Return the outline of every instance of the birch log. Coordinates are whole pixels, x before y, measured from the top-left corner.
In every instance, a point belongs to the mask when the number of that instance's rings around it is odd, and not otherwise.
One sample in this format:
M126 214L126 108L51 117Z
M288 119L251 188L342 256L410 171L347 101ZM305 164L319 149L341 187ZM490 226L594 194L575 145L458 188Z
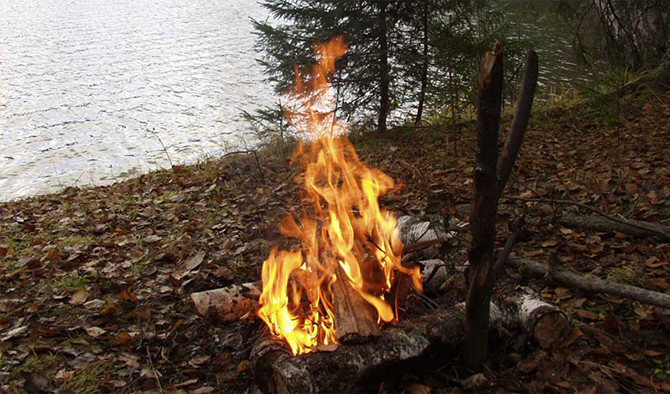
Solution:
M403 364L445 348L458 353L462 349L465 324L464 303L452 308L440 308L426 315L402 321L395 326L385 327L376 340L362 343L345 343L333 352L321 352L292 356L281 342L266 335L257 342L251 353L251 364L257 383L264 393L275 394L365 392L375 389L378 382L373 378L377 372L402 368ZM517 332L521 329L542 346L550 348L562 343L570 330L567 319L558 308L522 291L512 296L498 299L491 305L490 316L491 325L500 332Z
M228 287L210 290L191 294L191 298L195 305L197 311L200 315L222 323L228 323L236 321L248 313L255 313L262 288L262 284L260 281L238 285L232 285Z

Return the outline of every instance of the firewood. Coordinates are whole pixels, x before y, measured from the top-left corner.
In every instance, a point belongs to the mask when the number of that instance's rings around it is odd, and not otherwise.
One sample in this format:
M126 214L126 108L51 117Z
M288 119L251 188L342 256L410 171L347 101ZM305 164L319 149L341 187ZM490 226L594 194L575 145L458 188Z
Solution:
M380 332L379 325L377 322L377 312L352 286L343 270L338 267L337 279L331 288L334 310L335 326L338 339L341 342L362 340L366 338L379 336Z
M251 353L251 366L262 392L274 394L364 392L373 389L377 382L372 377L378 371L402 367L403 362L410 362L420 357L426 357L435 351L447 349L456 353L462 350L465 324L464 303L452 308L440 308L426 315L402 321L396 325L384 327L376 340L359 343L344 343L334 352L311 353L293 357L281 342L266 335L257 342ZM515 333L521 330L544 347L551 348L563 343L570 330L568 320L558 308L541 300L522 288L510 296L502 296L492 303L490 315L491 326L503 333Z
M195 305L198 313L202 316L221 323L229 323L234 322L248 313L253 313L257 310L258 302L262 290L262 283L258 281L216 289L191 294L191 298ZM430 262L430 267L442 261L439 260L431 261L427 260L418 262L422 264ZM356 308L360 307L359 300L355 299L352 304ZM426 273L423 277L427 278L432 270L430 269L425 269ZM375 311L370 312L374 316L375 328L377 325ZM374 330L370 330L369 334L363 334L364 337L370 335L374 336ZM440 278L445 271L442 267L439 272ZM342 332L347 332L349 329L342 328ZM367 303L363 307L368 308ZM340 307L344 308L346 304L344 304ZM358 323L363 323L359 319ZM439 279L434 282L438 283Z
M521 289L509 295L494 296L494 300L491 304L491 312L493 325L498 324L504 324L506 328L514 330L519 328L544 349L552 349L562 344L570 332L570 323L564 312L557 307L542 300L526 289Z
M430 315L404 322L395 327L384 328L377 340L360 343L345 343L334 352L309 353L298 356L292 356L267 337L261 339L252 350L251 363L258 385L264 392L274 394L321 393L347 393L365 391L367 384L374 385L374 380L368 377L383 368L389 368L400 363L426 354L436 345L451 345L455 350L461 345L464 326L463 311L456 309L442 309Z
M240 285L232 285L228 287L210 290L191 294L191 298L195 305L197 312L201 315L210 319L224 323L229 323L237 320L248 313L255 313L262 286L261 282L254 282Z

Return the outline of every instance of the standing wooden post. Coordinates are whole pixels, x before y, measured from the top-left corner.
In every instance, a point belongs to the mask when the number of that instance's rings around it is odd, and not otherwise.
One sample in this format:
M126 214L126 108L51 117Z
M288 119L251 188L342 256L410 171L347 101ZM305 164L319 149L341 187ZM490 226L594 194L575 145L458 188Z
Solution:
M470 227L473 239L468 255L470 266L470 285L466 305L466 325L464 342L465 367L472 371L478 371L487 353L491 288L489 279L492 268L495 236L495 221L497 210L496 168L498 153L497 146L502 96L503 66L501 45L497 42L493 49L487 52L482 62L478 78L478 149L474 174L474 191Z
M497 43L483 58L478 77L478 149L474 174L474 191L470 227L473 241L468 254L470 266L470 284L466 305L466 325L464 343L465 366L471 371L476 372L480 371L487 354L490 305L490 299L496 275L493 265L494 258L495 224L498 201L505 187L515 163L529 119L537 80L538 70L537 56L533 50L528 51L520 97L510 131L501 156L498 161L498 137L502 99L503 66L501 44Z

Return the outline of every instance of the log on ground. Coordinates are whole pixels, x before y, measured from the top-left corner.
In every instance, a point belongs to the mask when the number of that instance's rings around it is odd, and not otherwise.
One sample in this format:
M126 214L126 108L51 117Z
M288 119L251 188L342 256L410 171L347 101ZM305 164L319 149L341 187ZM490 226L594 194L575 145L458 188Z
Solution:
M550 269L549 265L542 264L526 258L520 258L511 254L506 264L518 269L521 275L548 278L566 286L577 288L587 292L596 293L604 293L623 297L663 308L670 309L670 295L620 283L597 278L584 276L568 270L553 267Z
M261 282L252 282L239 285L233 285L223 288L215 289L191 294L191 298L195 305L197 311L200 315L222 323L229 323L238 320L246 314L255 312L261 292L262 285Z
M264 392L274 394L357 392L373 389L378 380L376 376L379 372L401 367L403 363L427 356L440 349L442 355L451 353L442 350L462 351L465 326L464 304L451 308L440 308L426 315L403 321L393 327L385 327L377 339L362 343L344 343L335 352L322 352L305 354L295 357L289 354L281 342L267 337L258 342L252 351L252 367L258 385ZM522 330L543 347L551 348L561 343L570 331L567 317L557 308L524 291L519 291L510 296L498 297L491 306L490 315L491 326L501 333L514 333Z
M626 220L622 219L616 221L603 216L595 215L578 215L566 212L559 218L559 223L564 226L572 228L580 228L603 232L611 232L615 231L637 237L656 237L665 242L670 242L670 229L669 227L641 221Z

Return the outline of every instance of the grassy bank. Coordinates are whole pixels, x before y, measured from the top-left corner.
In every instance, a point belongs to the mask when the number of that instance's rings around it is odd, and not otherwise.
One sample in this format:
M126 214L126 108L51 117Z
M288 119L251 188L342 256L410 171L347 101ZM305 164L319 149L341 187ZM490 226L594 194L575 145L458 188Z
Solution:
M69 188L60 193L0 204L0 387L9 392L22 392L32 385L74 393L113 392L245 392L250 386L249 347L260 324L254 317L228 326L216 326L197 316L187 297L190 293L260 279L260 267L272 246L282 241L276 226L282 216L300 211L298 170L289 166L290 147L273 146L259 153L259 161L247 153L149 174L112 185L88 189ZM670 98L651 94L626 99L624 107L598 104L546 108L534 114L508 196L566 199L585 203L610 214L670 225ZM542 355L526 348L519 363L503 361L490 373L491 383L506 390L567 392L583 390L648 391L654 388L670 391L669 312L625 300L589 295L539 282L530 284L547 300L559 304L574 321L594 327L605 336L577 330L573 342L556 352ZM476 140L474 122L455 127L396 128L386 135L358 135L352 140L364 162L391 175L400 186L381 200L385 207L423 217L440 214L466 221ZM505 241L505 219L523 211L529 216L527 234L514 251L545 263L553 253L558 262L574 270L670 293L670 245L647 239L566 229L552 223L557 209L553 204L503 200L500 241ZM187 260L204 250L206 259L190 273L183 272ZM417 378L425 385L444 386L438 374L427 371ZM386 392L403 391L405 382ZM456 297L463 297L462 289L455 289Z

